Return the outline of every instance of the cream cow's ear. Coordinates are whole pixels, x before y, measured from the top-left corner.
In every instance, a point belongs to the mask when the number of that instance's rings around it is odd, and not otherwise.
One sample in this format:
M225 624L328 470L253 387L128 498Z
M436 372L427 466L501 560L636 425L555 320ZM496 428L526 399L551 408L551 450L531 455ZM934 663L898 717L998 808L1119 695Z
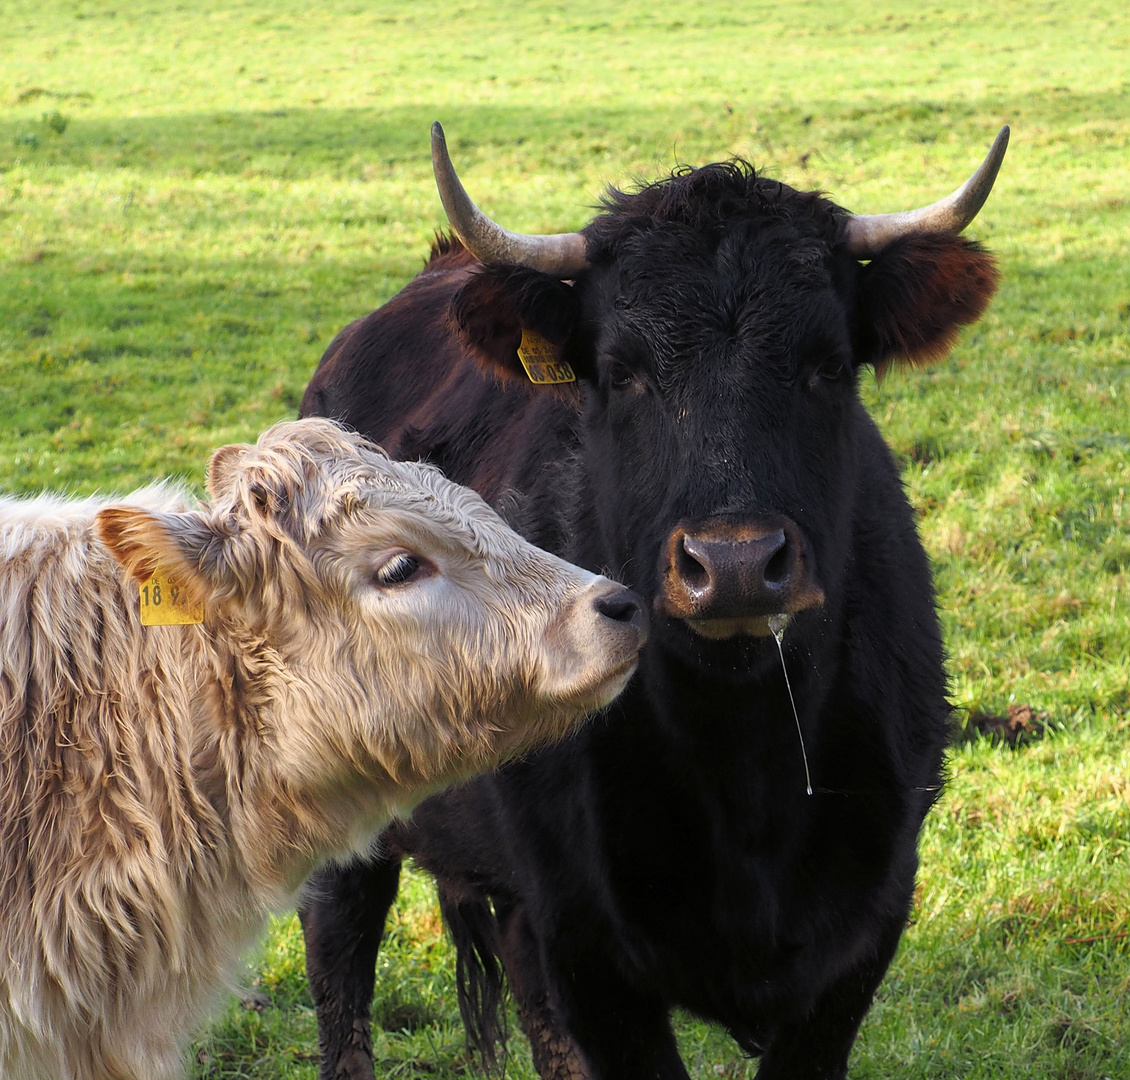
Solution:
M203 511L162 512L126 505L104 507L96 514L95 527L98 536L117 560L136 581L143 582L149 579L159 567L183 586L194 600L206 601L219 595L230 595L236 586L236 580L225 554L232 536L230 525L222 528L213 517Z
M236 467L246 452L254 448L247 444L231 444L219 448L212 455L206 472L206 486L210 496L214 499L218 498L231 487Z

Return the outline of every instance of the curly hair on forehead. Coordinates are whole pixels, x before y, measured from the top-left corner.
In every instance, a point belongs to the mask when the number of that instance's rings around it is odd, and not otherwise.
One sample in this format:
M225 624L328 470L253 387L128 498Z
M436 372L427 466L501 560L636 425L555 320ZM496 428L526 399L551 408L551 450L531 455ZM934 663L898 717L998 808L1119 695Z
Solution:
M666 223L678 224L718 240L733 224L760 219L789 225L803 236L819 238L832 245L841 239L848 214L820 192L800 192L781 182L759 175L749 162L739 158L700 167L680 166L668 177L651 183L642 183L633 192L610 187L599 204L600 213L584 230L590 259L611 258L623 239Z

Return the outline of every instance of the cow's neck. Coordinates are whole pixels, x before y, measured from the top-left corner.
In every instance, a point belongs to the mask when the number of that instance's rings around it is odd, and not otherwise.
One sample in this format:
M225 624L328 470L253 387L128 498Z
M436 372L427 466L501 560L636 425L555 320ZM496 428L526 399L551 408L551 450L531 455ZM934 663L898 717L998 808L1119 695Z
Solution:
M374 759L368 747L354 746L347 752L329 737L314 745L321 733L335 730L338 717L310 723L327 712L323 691L291 677L290 671L298 661L288 662L284 649L262 634L243 628L221 625L207 645L210 670L198 696L204 715L196 757L208 796L226 821L250 888L268 909L286 908L314 868L329 856L366 850L373 834L406 803L399 786L390 778L389 763ZM298 715L307 718L298 750L287 750ZM424 777L400 777L409 787L426 785ZM341 652L326 646L335 656L310 662L341 663ZM358 695L354 711L373 707Z

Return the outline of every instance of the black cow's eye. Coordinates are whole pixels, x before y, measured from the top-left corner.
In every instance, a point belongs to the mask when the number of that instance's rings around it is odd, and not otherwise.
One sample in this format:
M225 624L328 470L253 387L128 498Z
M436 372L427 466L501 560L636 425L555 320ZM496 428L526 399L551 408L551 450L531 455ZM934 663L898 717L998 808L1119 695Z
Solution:
M847 372L847 366L840 360L829 359L818 366L808 381L809 388L814 389L822 383L833 383L839 381Z
M621 390L627 389L637 384L637 376L633 369L622 363L615 363L609 367L607 377L609 386L614 389Z
M421 561L408 552L400 552L393 555L375 570L373 577L374 583L381 586L391 586L405 583L417 575L421 569Z

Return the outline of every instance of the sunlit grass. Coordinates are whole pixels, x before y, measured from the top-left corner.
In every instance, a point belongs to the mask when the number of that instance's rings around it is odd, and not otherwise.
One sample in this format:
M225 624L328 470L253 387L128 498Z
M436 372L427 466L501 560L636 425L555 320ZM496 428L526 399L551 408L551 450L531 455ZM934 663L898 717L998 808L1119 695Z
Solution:
M427 126L440 117L466 183L488 211L518 230L559 230L584 224L602 187L737 153L796 186L824 189L850 209L878 211L927 202L952 189L978 161L1001 123L1013 124L1013 142L995 193L969 233L993 247L1005 272L1000 297L945 364L864 383L865 397L899 457L936 571L959 721L1025 704L1038 720L1036 737L1015 751L977 738L953 750L951 787L927 825L915 920L857 1045L853 1076L1125 1078L1130 1032L1127 707L1130 683L1130 192L1126 168L1130 146L1130 20L1119 3L924 6L918 3L556 3L228 3L17 2L0 9L0 485L7 490L125 488L170 472L200 483L208 451L292 414L323 347L341 326L389 297L418 269L441 218L427 160ZM400 899L382 956L374 1018L380 1072L444 1078L473 1070L462 1048L448 950L427 883L417 876ZM200 1077L316 1077L316 1034L294 919L281 919L248 977L273 1004L232 1005L198 1045ZM680 1037L694 1077L753 1075L723 1034L686 1020ZM507 1075L532 1075L518 1046Z

